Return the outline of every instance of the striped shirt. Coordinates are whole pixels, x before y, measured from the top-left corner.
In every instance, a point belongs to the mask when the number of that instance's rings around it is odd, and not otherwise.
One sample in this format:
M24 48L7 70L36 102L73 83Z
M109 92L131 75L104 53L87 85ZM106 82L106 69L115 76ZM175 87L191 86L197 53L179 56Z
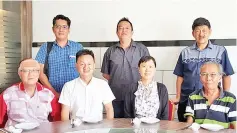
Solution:
M18 123L25 122L48 122L48 116L50 115L53 119L53 121L60 120L60 107L53 93L48 89L43 87L41 84L37 83L36 86L36 90L33 97L30 97L26 92L23 84L22 82L18 84L16 84L6 89L0 96L0 124L2 128L6 121L6 125L4 126L14 125ZM5 118L7 115L7 119Z
M76 69L75 65L76 61L76 54L78 51L83 49L82 45L76 42L72 41L69 40L67 45L64 47L63 48L59 46L55 41L49 54L48 61L49 66L48 71L49 81L52 86L56 91L60 93L64 84L67 82L72 80L78 77L80 75L79 74ZM43 64L45 64L45 59L47 52L47 43L44 43L40 48L37 54L35 59L40 63Z
M186 117L191 116L193 117L195 122L199 124L217 124L222 126L225 128L229 128L231 123L232 125L236 124L236 119L237 115L236 108L236 98L232 93L224 91L220 87L220 95L216 100L215 99L211 105L208 104L208 100L204 97L204 94L203 89L197 90L190 95L188 99L188 104L186 108L186 113L183 115Z

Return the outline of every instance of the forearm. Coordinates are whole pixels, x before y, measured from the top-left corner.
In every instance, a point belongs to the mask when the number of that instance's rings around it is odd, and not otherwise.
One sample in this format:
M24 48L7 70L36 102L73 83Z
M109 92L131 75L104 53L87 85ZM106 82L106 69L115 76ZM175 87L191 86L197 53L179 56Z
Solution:
M103 73L102 75L105 79L109 80L110 78L111 77L107 74Z
M55 94L58 94L58 92L56 92L56 91L52 86L49 81L46 75L42 73L42 75L41 73L39 79L42 84L43 85L49 89Z
M188 116L187 119L187 123L188 123L192 124L193 122L193 117L192 116Z
M61 116L61 120L64 121L69 120L69 115L70 111L69 113L69 107L65 105L62 105Z
M181 86L183 82L183 77L177 76L176 85L176 98L180 99L181 91Z
M106 115L106 119L113 119L114 117L114 112L113 108L112 103L107 104L105 105Z
M231 83L231 77L229 76L223 76L222 81L223 85L223 89L226 91L229 91Z

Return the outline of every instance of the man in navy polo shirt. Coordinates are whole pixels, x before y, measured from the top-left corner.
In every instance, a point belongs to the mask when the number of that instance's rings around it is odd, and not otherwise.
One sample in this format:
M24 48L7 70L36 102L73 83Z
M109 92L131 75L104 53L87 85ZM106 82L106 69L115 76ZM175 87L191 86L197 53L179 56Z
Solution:
M223 66L223 69L225 74L222 79L223 87L223 89L228 91L230 87L231 82L231 78L230 75L234 74L234 72L230 62L228 56L227 52L224 46L221 46L213 44L209 41L209 35L210 37L212 31L210 23L207 19L203 18L198 18L194 20L192 27L192 34L196 41L193 45L183 49L180 55L173 73L177 75L176 86L176 98L171 100L173 103L178 104L178 113L177 111L179 121L184 122L187 120L184 117L185 110L187 105L187 100L189 95L196 90L201 89L203 86L201 82L199 77L200 71L200 66L204 63L208 61L213 61L219 63Z

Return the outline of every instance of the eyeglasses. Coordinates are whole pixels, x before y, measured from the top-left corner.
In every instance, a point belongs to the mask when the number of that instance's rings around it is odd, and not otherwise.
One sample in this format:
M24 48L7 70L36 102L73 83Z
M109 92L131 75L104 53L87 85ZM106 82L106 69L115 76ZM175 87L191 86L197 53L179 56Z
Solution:
M214 78L218 76L218 75L222 75L218 73L200 73L201 78L202 77L206 77L211 76L209 77Z
M54 28L58 29L62 29L61 28L65 30L69 28L69 26L65 25L54 25Z
M40 70L36 69L31 69L33 70L27 69L29 70L23 69L21 70L20 71L27 74L32 73L37 74L35 73L39 73Z

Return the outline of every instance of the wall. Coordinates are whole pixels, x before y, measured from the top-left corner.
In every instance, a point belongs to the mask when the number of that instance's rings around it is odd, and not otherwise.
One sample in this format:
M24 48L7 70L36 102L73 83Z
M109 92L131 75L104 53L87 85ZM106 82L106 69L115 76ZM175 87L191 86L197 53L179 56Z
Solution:
M134 40L189 40L193 39L191 33L191 25L194 19L201 16L210 20L213 28L213 33L211 38L218 39L236 38L237 25L237 19L236 0L228 0L228 2L223 0L148 0L144 1L140 0L99 0L94 1L79 0L75 1L33 1L33 42L43 42L51 40L54 40L54 36L51 30L53 17L59 14L63 14L69 17L72 21L70 39L81 42L113 41L117 40L116 31L115 27L119 19L123 17L128 17L133 22L134 28Z
M150 0L143 1L136 0L106 0L102 1L98 0L94 1L79 0L70 2L60 1L33 1L33 42L42 42L55 40L51 29L52 27L52 18L58 14L63 14L69 17L72 21L70 36L69 39L81 42L98 42L117 41L116 30L116 26L119 19L123 17L128 17L133 22L134 30L133 39L137 41L168 40L193 40L191 26L195 18L200 17L208 18L211 23L213 31L211 37L213 39L237 39L237 17L236 0L221 1L219 0ZM170 98L171 97L175 96L175 84L176 76L172 74L175 65L180 52L185 46L166 46L162 47L148 47L151 55L155 57L158 65L156 76L156 80L163 83L167 86ZM95 77L102 77L100 71L101 64L104 52L106 51L107 47L88 47L95 52L96 58L96 68ZM237 72L237 48L236 43L231 46L226 46L229 56L235 72ZM232 82L231 91L237 96L237 74L232 76ZM32 55L34 58L39 48L37 47L32 49Z

